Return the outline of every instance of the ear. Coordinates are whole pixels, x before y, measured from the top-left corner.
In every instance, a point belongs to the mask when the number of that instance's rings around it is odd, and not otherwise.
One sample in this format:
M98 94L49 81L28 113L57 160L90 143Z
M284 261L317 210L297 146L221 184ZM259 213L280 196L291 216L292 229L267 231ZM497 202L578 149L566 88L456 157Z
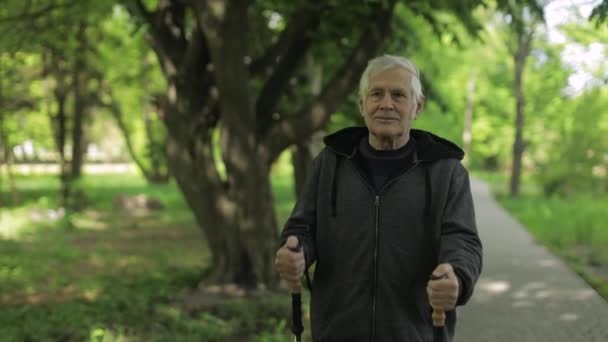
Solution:
M358 103L358 106L360 114L363 116L364 116L363 104L363 100L360 96Z
M422 95L418 101L417 100L416 108L413 114L413 118L414 120L418 118L420 114L421 114L424 107L425 101L425 97L423 96Z

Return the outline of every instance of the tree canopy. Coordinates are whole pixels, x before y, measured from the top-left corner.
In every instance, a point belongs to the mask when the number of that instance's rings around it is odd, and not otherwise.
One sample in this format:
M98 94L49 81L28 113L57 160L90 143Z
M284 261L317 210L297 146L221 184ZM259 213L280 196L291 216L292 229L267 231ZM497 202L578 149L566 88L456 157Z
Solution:
M468 162L473 168L505 170L514 165L512 148L517 130L521 133L519 145L522 172L534 174L547 193L568 194L574 188L598 189L598 184L605 184L604 146L597 141L606 132L603 124L589 125L602 119L604 68L591 70L596 83L579 94L566 93L572 69L561 59L567 44L550 43L542 24L543 10L535 1L360 1L242 1L220 2L166 0L87 2L64 0L50 3L11 0L0 11L1 80L0 90L6 146L20 145L29 137L39 149L53 149L64 171L67 197L69 180L78 176L81 161L93 157L95 149L103 151L105 160L132 160L149 181L166 181L171 177L177 183L207 238L218 271L210 277L220 282L274 284L272 261L277 230L270 176L273 164L289 146L304 145L315 132L324 129L331 131L348 124L361 124L354 91L368 59L385 52L409 56L420 66L427 101L425 112L416 127L432 130L465 146ZM561 28L571 44L589 45L604 41L605 30L586 22ZM526 124L516 129L514 114L517 108L526 111ZM526 47L527 63L517 63L518 47ZM592 15L600 21L605 2ZM585 130L585 139L576 138Z

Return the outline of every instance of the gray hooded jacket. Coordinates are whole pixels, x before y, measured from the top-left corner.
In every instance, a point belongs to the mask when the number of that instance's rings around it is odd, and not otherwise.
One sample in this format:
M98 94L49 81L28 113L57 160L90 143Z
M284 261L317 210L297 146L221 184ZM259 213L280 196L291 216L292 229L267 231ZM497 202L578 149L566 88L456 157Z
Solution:
M378 192L371 186L364 173L353 160L360 140L369 133L365 127L344 129L325 138L326 147L314 160L313 169L281 235L281 244L291 235L297 235L303 246L307 268L314 263L314 274L311 291L311 317L312 335L315 342L362 341L434 341L431 312L426 292L426 285L433 270L440 263L451 263L460 282L458 305L464 305L471 296L482 267L482 247L477 231L468 174L460 162L464 154L455 144L425 131L411 130L410 135L415 141L414 164L389 180ZM447 312L446 325L442 333L444 341L452 340L456 319L455 311Z

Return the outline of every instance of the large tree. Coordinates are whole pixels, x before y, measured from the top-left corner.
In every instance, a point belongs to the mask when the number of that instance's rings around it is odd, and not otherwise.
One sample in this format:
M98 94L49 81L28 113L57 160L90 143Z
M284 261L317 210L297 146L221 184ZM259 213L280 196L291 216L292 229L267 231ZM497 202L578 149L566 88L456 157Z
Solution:
M437 32L449 31L451 26L440 19L454 13L467 27L477 27L471 11L484 1L472 0L459 2L437 1L410 1L397 4L397 0L371 0L360 2L341 0L324 1L244 0L223 1L217 0L122 0L137 24L143 26L162 71L166 88L156 103L167 132L167 156L170 169L207 238L212 257L211 282L235 282L243 285L276 284L272 263L276 243L277 229L269 176L271 165L287 147L306 141L327 122L330 116L355 88L367 61L381 52L383 43L390 33L395 8L407 9L410 17L397 23L401 32L411 32L415 25L427 25ZM51 5L11 0L8 9L26 8L26 16L33 18L14 43L58 41L57 31L66 36L63 23L73 23L70 37L77 37L79 23L97 23L91 19L108 12L110 1L96 8L89 2L58 0ZM416 46L425 40L413 34L401 34L395 53L416 54ZM94 65L95 56L86 56L80 63L67 63L79 67ZM23 15L9 15L7 20L19 27ZM108 85L107 80L97 74L97 85ZM320 86L313 86L320 78L310 74L322 75ZM311 74L311 65L319 71ZM423 19L414 23L414 17ZM511 2L503 0L498 5Z
M205 233L211 250L213 270L210 282L235 282L243 285L276 284L276 277L273 271L273 258L276 247L277 225L274 215L269 173L272 164L287 147L306 140L325 124L342 101L353 91L368 60L381 52L384 40L389 35L396 0L356 2L348 1L195 1L159 0L152 9L145 1L132 0L125 2L133 15L147 26L150 44L156 53L167 83L162 109L162 113L168 134L168 157L171 170L198 222ZM471 10L479 1L448 4L444 2L411 1L404 5L432 22L441 9L452 11L470 19ZM304 85L309 89L304 63L307 56L322 64L324 84L317 93L302 91ZM213 134L217 129L220 133L219 146L226 176L218 172L218 161L214 154L217 148Z
M508 1L502 9L503 12L501 18L504 22L506 30L506 45L513 63L513 86L512 90L515 101L514 140L512 146L512 159L510 185L509 191L511 196L518 196L520 188L523 156L526 145L524 138L525 114L524 73L526 62L531 52L535 33L537 29L538 24L544 20L544 16L542 8L534 1L530 4L520 2Z
M16 145L28 138L32 140L36 139L45 140L38 127L26 130L26 124L28 120L39 123L43 117L39 115L31 115L30 111L35 111L38 104L41 99L32 86L37 76L35 62L25 54L0 52L0 179L3 178L2 174L4 169L8 186L11 194L11 201L2 201L2 184L0 184L0 206L10 203L15 206L19 204L19 196L13 175L12 166L16 161L14 150Z
M96 52L94 46L91 42L99 31L96 26L111 8L108 3L87 3L70 0L59 0L42 4L29 1L7 1L0 16L0 46L7 51L16 51L39 57L38 77L45 79L44 92L50 103L47 107L59 160L61 185L61 203L65 208L73 205L69 199L73 181L81 176L87 145L87 127L90 122L95 101L92 100L99 94L98 83L101 74L92 61Z
M292 9L288 7L285 13L273 12L285 22L285 27L275 40L258 53L247 32L264 29L258 22L265 4L242 1L185 2L161 0L155 9L149 9L140 1L133 1L131 9L148 25L150 43L157 55L167 82L162 112L168 133L168 158L172 173L207 237L211 251L213 270L211 282L235 282L243 285L274 284L276 280L272 265L277 233L269 175L271 165L281 152L293 143L306 138L322 126L339 103L351 91L368 59L378 53L384 39L388 34L395 0L360 7L360 18L365 20L356 44L320 94L298 108L291 108L294 114L278 120L276 110L313 43L321 27L321 17L332 16L332 8L319 2L299 2L299 7ZM215 128L220 130L221 158L227 170L224 178L218 171L212 134Z

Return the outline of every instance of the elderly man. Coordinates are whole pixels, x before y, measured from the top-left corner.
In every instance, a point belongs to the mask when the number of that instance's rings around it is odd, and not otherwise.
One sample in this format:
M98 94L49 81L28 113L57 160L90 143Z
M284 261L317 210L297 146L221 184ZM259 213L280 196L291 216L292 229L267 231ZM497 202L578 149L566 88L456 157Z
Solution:
M306 268L315 263L311 294L311 327L313 340L317 342L356 341L448 341L453 338L456 319L455 306L465 304L471 296L482 267L482 247L477 231L468 174L460 161L465 153L453 143L431 133L410 128L421 112L424 102L418 70L410 60L402 57L386 55L370 61L360 80L359 109L367 127L350 127L328 136L324 140L326 147L314 160L311 174L281 235L281 246L276 255L276 267L282 278L296 288Z

